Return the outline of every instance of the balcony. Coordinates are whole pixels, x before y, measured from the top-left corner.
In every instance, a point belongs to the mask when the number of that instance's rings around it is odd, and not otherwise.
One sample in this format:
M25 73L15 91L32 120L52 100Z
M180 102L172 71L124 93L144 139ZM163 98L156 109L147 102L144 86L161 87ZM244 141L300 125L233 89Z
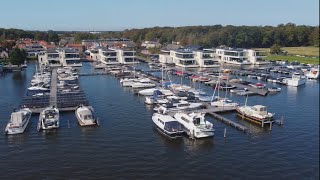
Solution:
M124 51L123 56L134 56L134 52L125 52Z
M117 56L117 53L115 52L104 52L103 55L107 57L111 57L109 56L113 57Z
M78 54L65 54L65 58L68 59L75 59L80 58L80 55Z
M192 54L180 54L176 53L175 55L177 58L188 59L194 58L194 55Z
M202 57L202 59L209 59L213 58L211 54L203 54Z

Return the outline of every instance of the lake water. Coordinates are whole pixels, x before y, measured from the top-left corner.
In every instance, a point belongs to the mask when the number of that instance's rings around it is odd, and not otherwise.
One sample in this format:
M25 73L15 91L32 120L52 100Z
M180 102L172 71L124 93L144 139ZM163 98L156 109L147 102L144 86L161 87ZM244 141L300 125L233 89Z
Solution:
M37 131L38 115L33 115L29 125L24 134L12 136L0 135L0 179L54 179L58 178L67 179L102 179L163 179L167 178L190 179L319 179L319 81L308 81L305 86L297 87L291 87L281 86L282 92L264 97L260 96L251 96L248 100L248 105L261 104L266 105L270 112L276 113L276 119L283 116L286 124L282 127L274 125L271 132L268 128L262 128L238 118L234 112L223 115L247 127L251 133L245 134L208 116L208 120L212 122L216 130L214 138L208 139L191 140L185 137L180 140L171 140L165 137L154 128L151 118L153 113L150 107L145 106L143 97L134 95L131 90L122 88L117 78L111 76L103 75L101 76L86 76L80 77L80 84L100 120L100 127L81 127L77 124L74 112L61 113L60 128L55 132L45 133ZM13 108L19 105L26 92L35 69L35 64L30 64L25 72L15 72L0 76L0 129L3 133ZM244 105L245 97L230 94L230 98ZM81 72L94 71L90 63L84 63ZM207 93L212 93L212 88L194 82L194 86L203 88ZM227 128L227 139L223 137L224 128ZM190 84L189 80L182 80L186 83Z

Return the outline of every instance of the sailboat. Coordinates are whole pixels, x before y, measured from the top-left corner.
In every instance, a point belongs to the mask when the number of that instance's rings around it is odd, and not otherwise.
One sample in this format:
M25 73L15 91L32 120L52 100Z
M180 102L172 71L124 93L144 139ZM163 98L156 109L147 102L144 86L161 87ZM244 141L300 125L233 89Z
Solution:
M228 92L226 89L225 96L226 97L222 98L219 96L219 92L220 88L219 89L220 83L220 72L219 70L218 84L216 84L215 89L213 94L212 99L211 105L215 107L237 107L239 104L227 98L227 92ZM215 92L218 87L218 97L214 100L215 96L214 98ZM227 81L228 83L229 76L227 76Z

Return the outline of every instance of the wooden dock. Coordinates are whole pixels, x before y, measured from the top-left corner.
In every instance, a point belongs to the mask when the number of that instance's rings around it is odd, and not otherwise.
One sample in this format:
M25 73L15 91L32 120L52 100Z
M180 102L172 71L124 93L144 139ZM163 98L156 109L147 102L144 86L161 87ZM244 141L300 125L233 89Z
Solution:
M50 89L50 93L49 104L52 106L57 107L57 72L54 68L52 71L51 82Z
M268 92L269 91L265 89L261 89L255 88L247 85L239 84L241 83L236 83L228 82L225 80L220 79L221 84L222 83L226 83L227 85L227 83L233 86L236 86L238 88L246 88L250 91L257 94L262 96L266 96ZM183 72L187 73L196 74L194 75L205 77L212 80L218 81L218 78L216 77L209 76L205 76L201 74L200 74L197 72L192 72L187 70L183 70ZM172 69L180 71L181 69L174 67L169 69Z
M226 124L232 126L230 127L235 127L237 129L242 131L246 133L247 132L247 128L237 123L222 116L216 113L212 112L210 112L206 113L212 116L216 119L221 121Z

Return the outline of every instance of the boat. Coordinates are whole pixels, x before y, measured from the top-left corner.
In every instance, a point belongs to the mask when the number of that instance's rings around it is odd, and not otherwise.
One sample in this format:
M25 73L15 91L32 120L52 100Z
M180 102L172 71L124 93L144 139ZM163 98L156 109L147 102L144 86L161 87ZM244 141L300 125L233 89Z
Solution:
M220 83L219 88L222 89L232 89L237 87L229 84L224 83Z
M46 107L40 114L38 124L38 131L43 130L54 129L59 127L59 110L57 108L53 107Z
M261 89L266 87L266 84L258 83L254 84L250 84L250 86L255 87L253 88Z
M156 85L150 82L136 82L132 84L131 87L134 88L149 88L157 86Z
M239 116L243 117L245 119L255 123L259 124L263 126L263 124L272 122L273 120L274 114L267 112L266 107L262 105L246 106L247 105L236 108L236 110Z
M11 116L11 118L7 124L5 129L5 133L9 135L16 134L18 134L23 133L28 124L32 113L30 109L28 108L24 108L20 110L12 113Z
M318 79L319 77L319 68L311 68L309 72L306 73L306 77L310 79Z
M152 119L156 127L159 131L165 135L170 138L178 138L182 137L183 132L182 125L175 119L171 116L159 113L154 113L152 117Z
M168 96L173 95L173 92L170 90L162 88L151 88L147 89L141 90L138 92L140 95L147 96L152 96L155 91L159 90L163 95Z
M211 106L218 107L237 107L239 104L227 98L219 98L215 101L212 101L211 104Z
M187 133L189 137L200 138L210 137L214 136L214 131L213 124L208 121L205 120L205 114L203 113L195 113L193 112L189 114L180 112L179 112L175 114L174 117L179 123L183 125L183 131Z
M97 125L97 119L95 119L93 113L93 109L91 107L80 105L80 106L76 108L75 113L77 119L80 126L84 126Z
M269 86L268 91L273 92L280 92L281 90L281 88L279 87L270 87Z
M285 81L288 86L294 86L296 87L302 85L306 83L307 79L305 76L295 75L293 74L291 78L287 78L286 81Z
M235 89L231 89L230 92L232 93L245 92L249 90L246 88L239 88Z
M162 108L166 109L168 111L176 111L188 109L190 110L191 109L197 109L202 107L204 105L201 103L191 103L184 100L174 100L178 102L170 102L162 105L153 109L156 111L157 111Z

